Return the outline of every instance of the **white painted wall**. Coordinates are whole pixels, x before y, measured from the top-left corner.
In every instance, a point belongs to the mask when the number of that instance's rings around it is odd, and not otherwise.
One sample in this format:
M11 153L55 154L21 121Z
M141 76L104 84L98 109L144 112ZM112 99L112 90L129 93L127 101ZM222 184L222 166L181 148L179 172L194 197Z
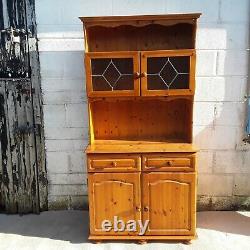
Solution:
M147 0L76 0L72 1L64 0L37 0L36 4L41 70L42 87L44 106L47 164L49 183L49 203L51 208L75 207L82 206L86 196L86 171L85 158L83 151L88 141L86 98L84 89L85 81L83 61L83 36L81 23L77 16L120 15L182 13L189 12L202 12L197 31L197 84L195 100L194 121L194 140L201 150L198 157L199 179L198 191L200 206L213 203L213 208L227 208L235 203L250 203L247 199L250 195L250 147L242 143L244 132L245 113L246 104L243 99L246 92L248 68L249 28L249 0Z

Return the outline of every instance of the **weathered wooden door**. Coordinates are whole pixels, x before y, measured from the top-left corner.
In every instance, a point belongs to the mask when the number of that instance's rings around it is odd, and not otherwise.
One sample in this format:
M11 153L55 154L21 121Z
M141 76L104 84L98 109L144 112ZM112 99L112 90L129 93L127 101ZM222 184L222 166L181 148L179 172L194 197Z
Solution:
M34 11L34 0L0 0L0 210L11 213L22 213L37 212L47 209L47 184L45 163L44 156L44 138L42 126L42 111L41 106L38 55L37 50L36 27Z

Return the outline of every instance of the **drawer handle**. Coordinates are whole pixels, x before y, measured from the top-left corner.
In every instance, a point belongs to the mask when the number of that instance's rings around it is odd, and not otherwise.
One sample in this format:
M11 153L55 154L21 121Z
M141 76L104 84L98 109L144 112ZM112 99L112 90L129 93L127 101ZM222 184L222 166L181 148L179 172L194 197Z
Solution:
M174 165L173 164L173 161L167 161L167 165L170 166Z
M112 164L115 168L117 166L117 162L112 162Z

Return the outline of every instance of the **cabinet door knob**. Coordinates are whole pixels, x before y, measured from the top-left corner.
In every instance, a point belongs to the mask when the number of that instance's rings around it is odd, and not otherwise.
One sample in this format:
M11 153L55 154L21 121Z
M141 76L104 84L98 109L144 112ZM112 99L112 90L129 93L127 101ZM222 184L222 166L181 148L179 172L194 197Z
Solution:
M149 207L147 206L145 206L144 209L145 212L148 212L149 211Z
M146 72L142 72L141 75L141 77L147 77L147 73Z
M140 73L139 72L135 72L134 75L135 80L136 79L140 78Z
M112 164L115 168L117 166L117 162L112 162Z
M141 212L141 208L140 207L136 207L136 211L139 212Z

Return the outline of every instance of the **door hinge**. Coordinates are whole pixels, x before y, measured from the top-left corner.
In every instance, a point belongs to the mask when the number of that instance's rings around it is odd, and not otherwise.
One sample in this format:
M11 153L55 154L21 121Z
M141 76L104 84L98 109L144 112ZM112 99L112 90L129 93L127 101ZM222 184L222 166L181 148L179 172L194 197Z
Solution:
M21 93L24 94L30 95L35 93L35 89L33 88L28 88L22 87L21 89Z

